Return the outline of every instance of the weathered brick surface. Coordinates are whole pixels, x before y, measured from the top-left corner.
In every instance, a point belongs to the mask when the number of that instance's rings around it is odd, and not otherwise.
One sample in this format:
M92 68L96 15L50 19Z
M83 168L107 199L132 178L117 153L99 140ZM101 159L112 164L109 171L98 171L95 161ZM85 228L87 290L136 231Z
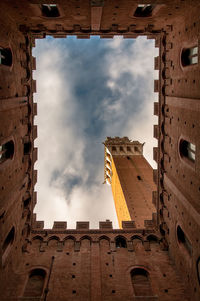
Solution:
M49 1L34 0L8 1L0 2L0 47L11 49L13 58L11 67L0 65L0 145L11 139L14 143L14 157L0 164L0 254L2 258L0 265L0 286L1 300L25 300L23 296L30 271L36 268L45 270L46 274L43 287L43 299L50 300L141 300L136 297L131 283L130 272L133 267L143 267L148 271L154 296L147 300L185 300L198 301L200 297L200 286L197 273L197 262L200 255L199 233L200 229L199 183L199 103L200 99L199 78L199 64L183 67L181 63L181 50L185 48L199 45L199 11L200 5L198 0L189 1L171 0L162 1L151 0L152 4L158 4L151 17L137 19L133 16L139 1L91 1L57 1L61 17L49 20L41 15L40 5ZM32 79L32 69L35 69L35 61L31 57L31 48L35 43L34 38L44 38L47 33L60 38L69 35L76 35L80 38L87 38L92 34L107 37L121 34L126 38L133 38L139 35L148 35L148 38L155 38L155 44L159 49L159 57L155 62L155 68L159 70L159 80L155 84L155 88L159 93L159 103L154 106L154 113L160 117L156 133L158 148L155 155L159 167L154 175L158 190L153 199L157 209L157 217L153 220L158 223L155 229L143 230L130 229L116 230L107 227L100 230L77 229L73 230L57 229L45 231L42 223L30 219L36 202L36 195L33 187L36 181L33 165L38 156L33 149L33 141L37 133L33 128L33 116L37 111L33 103L33 92L37 89ZM179 142L182 137L196 145L196 160L192 164L179 155ZM127 240L127 248L115 249L115 237L121 233ZM183 230L191 248L190 253L177 236L178 225ZM158 237L158 242L148 243L148 233L155 232ZM28 153L24 154L24 143L32 142ZM14 226L14 237L6 238ZM36 297L28 300L40 300ZM160 234L156 233L159 228ZM36 285L34 291L38 290Z

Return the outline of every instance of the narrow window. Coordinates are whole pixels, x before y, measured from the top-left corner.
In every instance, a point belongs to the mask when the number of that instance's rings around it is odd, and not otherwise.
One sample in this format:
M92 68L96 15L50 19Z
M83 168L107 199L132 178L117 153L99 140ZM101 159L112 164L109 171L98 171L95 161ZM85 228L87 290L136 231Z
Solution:
M140 182L142 180L140 176L138 174L137 178Z
M45 276L46 276L46 272L42 269L35 269L33 270L32 270L29 276L25 289L23 297L41 297L43 292Z
M141 268L136 268L131 271L131 276L132 284L134 291L135 296L153 296L150 280L149 275L149 273L145 270Z
M128 145L127 147L127 151L131 152L131 149Z
M12 64L12 53L10 49L6 48L1 48L0 46L0 65L11 66Z
M112 151L116 151L116 147L114 145L112 148Z
M152 12L155 6L150 4L138 4L137 8L134 14L134 17L148 17L152 16Z
M14 154L14 145L13 141L10 141L4 144L0 145L0 163L1 163L7 160L8 159L12 159L12 158Z
M15 229L13 226L12 228L8 234L5 240L4 241L2 248L2 262L4 263L10 251L14 240L15 233Z
M135 153L136 152L138 152L138 147L136 145L134 148Z
M192 253L192 246L190 242L183 231L179 225L177 228L177 236L179 244L184 246L184 247L187 251L189 254L190 256Z
M123 153L124 150L122 146L120 146L120 151L122 151Z
M183 67L196 64L198 63L198 48L199 47L195 46L194 47L183 49L181 55L181 59L182 65Z
M31 142L27 142L29 143L24 143L24 155L26 155L30 153L31 149Z
M197 261L197 275L199 283L200 285L200 256Z
M180 154L181 156L186 158L193 162L195 162L195 158L196 146L193 144L185 140L181 140L180 143Z
M116 240L116 248L127 248L126 239L122 237L117 237Z
M56 4L42 4L42 15L49 18L55 18L60 16L58 8Z

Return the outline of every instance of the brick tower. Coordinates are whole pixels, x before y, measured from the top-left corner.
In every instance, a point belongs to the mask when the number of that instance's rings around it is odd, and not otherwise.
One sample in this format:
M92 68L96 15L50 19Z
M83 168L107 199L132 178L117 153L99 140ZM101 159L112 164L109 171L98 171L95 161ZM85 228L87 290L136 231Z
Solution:
M153 0L149 1L129 0L125 1L97 0L86 1L14 0L1 0L0 6L0 177L0 300L5 301L23 301L27 300L54 301L112 301L116 300L137 301L200 301L200 295L200 147L200 90L199 86L200 74L200 38L199 0ZM150 177L151 169L142 155L142 145L138 142L131 142L125 138L125 142L111 145L106 141L106 151L110 157L104 168L112 188L117 181L127 203L127 210L122 210L125 220L122 224L122 229L113 229L110 221L99 221L99 229L90 229L88 221L77 221L75 229L67 228L67 221L55 221L52 229L44 229L44 222L37 220L33 211L37 201L37 195L34 187L37 181L37 171L34 166L37 159L37 149L33 146L37 135L37 128L34 124L34 118L37 113L37 104L32 100L37 88L31 72L36 69L36 59L31 55L36 39L43 39L48 35L58 38L65 38L72 35L82 39L98 36L102 38L111 38L116 35L134 39L143 35L155 40L155 47L159 48L159 55L155 59L155 68L159 73L159 77L154 83L154 91L158 93L158 102L154 102L154 113L158 118L158 124L154 126L154 136L158 141L158 147L154 148L154 158L158 165L157 169L153 170L153 178L157 188L153 196L153 202L156 206L157 217L139 227L138 223L150 218L150 191L148 185L154 190ZM144 214L143 209L136 208L136 195L138 205L143 201L147 213L138 221L135 217ZM110 150L111 146L116 147L117 152ZM137 156L134 147L138 148Z
M144 227L145 220L152 220L152 213L155 212L155 208L152 202L152 192L156 190L156 187L153 181L153 170L143 155L143 145L137 141L132 141L125 137L121 138L117 137L113 138L108 137L105 142L105 153L104 176L105 182L112 186L112 192L119 224L120 228L122 228L122 221L134 220L137 228Z

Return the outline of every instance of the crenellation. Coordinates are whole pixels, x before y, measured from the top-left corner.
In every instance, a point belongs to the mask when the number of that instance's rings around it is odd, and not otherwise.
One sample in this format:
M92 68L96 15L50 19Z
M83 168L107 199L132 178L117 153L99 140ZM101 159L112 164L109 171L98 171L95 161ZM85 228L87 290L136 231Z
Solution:
M198 234L200 230L199 219L200 208L199 203L199 109L199 68L200 54L199 29L199 1L166 0L164 5L162 0L152 0L151 4L144 4L128 1L115 2L109 1L74 2L66 3L59 0L57 5L58 17L45 16L41 8L41 1L35 0L30 1L24 0L17 4L12 0L1 2L0 6L3 13L0 17L1 46L10 50L10 61L8 65L0 64L0 118L1 122L0 145L7 144L12 148L12 157L0 162L0 219L1 233L0 290L3 300L21 300L35 298L36 285L32 286L31 277L36 276L42 290L38 296L46 300L113 300L135 300L139 299L175 301L184 300L199 301L200 257L200 248ZM137 215L144 221L144 225L138 223L135 205L130 220L128 214L121 221L121 229L113 229L111 221L99 222L99 229L90 229L89 222L78 221L75 229L67 229L67 222L55 222L52 229L44 229L44 221L37 221L33 211L37 198L34 186L37 180L37 172L32 169L37 159L37 149L33 147L33 141L37 136L37 127L33 125L33 119L37 112L37 104L33 103L33 95L36 91L36 83L32 78L32 72L36 67L36 62L31 52L36 39L44 38L48 35L60 38L73 35L84 40L96 34L102 38L113 38L116 34L128 38L135 38L142 35L155 40L155 47L159 47L159 56L155 58L154 68L159 71L159 79L154 81L154 90L159 93L159 101L154 103L154 113L158 118L158 125L154 126L154 137L158 139L158 148L154 148L154 157L159 167L147 176L155 181L157 188L153 188L147 203L143 204L145 211ZM136 141L130 141L116 137L109 146L105 147L105 180L112 185L114 180L112 172L115 165L119 164L126 165L133 173L133 165L142 166L141 160L143 145ZM125 183L133 193L134 199L138 196L137 186L145 191L144 173L138 174L138 169L131 182L131 174L125 173L126 178ZM137 293L137 272L142 270L142 274L151 290L147 297ZM157 211L147 218L144 216L152 199ZM127 214L130 202L120 200ZM185 57L196 46L194 60L189 56ZM140 287L146 292L147 287L140 283ZM192 156L189 146L193 148ZM118 184L123 182L120 177ZM142 4L142 9L136 9ZM132 156L138 157L133 161ZM136 152L134 146L139 147Z

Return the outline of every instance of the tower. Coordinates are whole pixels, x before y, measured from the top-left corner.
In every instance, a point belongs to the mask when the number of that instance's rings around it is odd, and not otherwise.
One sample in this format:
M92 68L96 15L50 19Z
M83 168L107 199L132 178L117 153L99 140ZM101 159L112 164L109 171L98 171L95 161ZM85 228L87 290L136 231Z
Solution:
M120 228L122 228L122 221L134 220L137 228L141 228L144 227L144 221L153 219L151 214L155 212L155 208L152 202L152 192L156 190L156 187L153 181L153 170L143 155L143 144L137 141L132 141L125 137L121 138L117 137L113 138L107 137L105 144L104 180L107 184L111 185L113 197L115 204L116 211Z
M199 134L200 92L199 85L200 67L199 36L200 30L199 13L200 3L196 0L187 1L173 0L162 1L152 0L150 4L140 4L137 0L129 1L94 0L90 1L76 1L55 1L25 0L17 1L0 1L1 12L0 17L0 120L1 124L0 141L0 293L2 301L19 300L33 300L62 301L66 300L87 301L119 300L170 301L200 301L200 244L199 240L200 224L200 143ZM34 189L37 179L37 171L33 168L37 158L37 150L34 146L34 140L37 136L37 127L32 123L37 111L37 105L33 101L33 95L36 91L36 83L32 76L32 72L36 67L36 59L31 55L36 39L44 39L48 35L58 38L74 35L83 39L96 35L102 38L111 38L117 34L127 38L134 38L145 35L150 39L155 39L155 47L159 47L159 56L155 58L155 70L159 70L159 79L154 81L154 91L159 93L158 102L154 102L154 115L158 116L158 124L154 126L154 136L158 141L158 147L154 149L154 157L159 167L152 172L158 190L153 195L153 201L157 209L157 220L147 228L135 229L134 222L125 222L122 229L112 229L112 222L99 222L99 229L89 229L89 222L77 222L76 229L67 229L67 222L55 222L52 229L44 229L44 222L36 220L33 210L37 200L37 195ZM117 157L110 151L110 170L105 169L110 184L114 185L114 167L122 173L117 163ZM142 150L134 159L132 154L126 155L134 161L143 155ZM130 160L124 157L127 165Z

